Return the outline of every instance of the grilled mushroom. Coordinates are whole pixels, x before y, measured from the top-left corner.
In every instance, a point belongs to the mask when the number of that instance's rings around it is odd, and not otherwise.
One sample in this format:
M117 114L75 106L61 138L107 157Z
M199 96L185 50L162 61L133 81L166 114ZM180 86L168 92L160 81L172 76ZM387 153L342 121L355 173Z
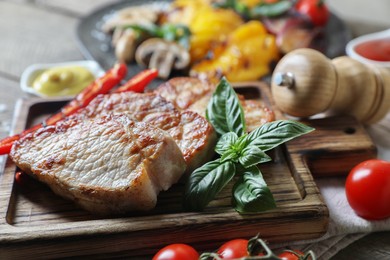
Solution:
M135 54L135 58L138 64L146 67L158 69L160 78L168 78L173 68L178 70L185 69L189 65L190 61L190 56L188 50L176 42L168 41L158 38L152 38L143 42L137 49Z
M146 27L151 26L158 21L157 20L161 11L157 5L151 5L136 6L125 8L115 13L108 19L105 22L102 26L102 31L108 33L112 33L112 45L115 49L115 55L120 62L129 63L133 61L136 47L144 36L130 27L133 26L144 26Z
M117 58L120 62L127 63L133 61L137 42L137 36L135 32L131 29L126 29L123 33L119 38L117 41L115 48L115 54Z

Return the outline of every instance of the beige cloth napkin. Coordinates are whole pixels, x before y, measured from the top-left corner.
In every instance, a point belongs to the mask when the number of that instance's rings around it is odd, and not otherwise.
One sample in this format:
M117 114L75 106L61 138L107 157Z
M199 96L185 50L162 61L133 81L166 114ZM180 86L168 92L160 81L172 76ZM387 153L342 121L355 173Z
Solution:
M345 194L344 184L345 182L345 178L328 178L316 180L318 186L328 207L330 216L330 221L327 233L317 241L303 247L303 251L310 250L314 251L318 259L329 259L342 249L370 232L390 230L390 219L378 221L368 221L357 216L348 204Z
M329 259L341 250L350 244L371 232L380 231L390 231L390 218L385 220L377 221L368 221L357 216L349 205L346 198L344 184L345 186L345 177L334 177L330 178L317 178L316 182L320 191L323 196L324 200L328 207L330 216L330 221L327 233L322 237L316 240L308 241L304 241L305 244L299 246L303 251L312 250L316 255L318 259ZM390 112L383 121L367 128L368 131L378 149L378 158L388 161L390 161ZM303 241L297 243L299 244Z

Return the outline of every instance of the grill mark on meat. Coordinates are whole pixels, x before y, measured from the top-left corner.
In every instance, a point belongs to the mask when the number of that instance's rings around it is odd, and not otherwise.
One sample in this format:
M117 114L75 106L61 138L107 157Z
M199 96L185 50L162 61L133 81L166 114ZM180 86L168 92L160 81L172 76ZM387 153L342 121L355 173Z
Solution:
M211 96L211 95L215 88L215 86L205 81L196 78L186 77L178 77L165 82L160 85L154 92L160 95L170 102L176 107L181 110L187 109L192 105L197 102L205 96Z
M45 160L41 166L40 164L40 168L45 168L49 170L54 166L52 165L59 164L65 164L66 160L65 158L51 157L49 157L46 161Z

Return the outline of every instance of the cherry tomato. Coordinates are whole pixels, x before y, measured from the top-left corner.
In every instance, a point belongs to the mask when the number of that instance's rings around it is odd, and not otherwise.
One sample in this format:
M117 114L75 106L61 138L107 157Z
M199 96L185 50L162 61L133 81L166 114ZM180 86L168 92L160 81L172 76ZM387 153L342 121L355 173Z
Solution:
M377 220L390 217L390 162L376 159L372 159L363 162L355 166L350 172L346 181L345 187L347 199L351 207L357 214L363 218L371 220Z
M283 260L296 260L300 259L301 256L304 256L304 253L298 250L292 250L295 252L289 251L285 251L277 256Z
M236 239L228 241L224 244L218 249L217 254L219 254L222 259L233 259L242 257L247 256L249 256L247 248L248 246L248 240L244 239Z
M329 18L329 11L327 6L324 2L324 0L300 0L295 4L295 9L300 13L304 15L308 16L312 23L316 26L325 26Z
M29 180L30 182L30 178L26 173L19 171L15 173L15 180L18 185L24 186L28 185Z
M16 172L15 175L15 181L19 184L23 184L23 179L22 181L23 176L23 172Z
M198 260L199 256L198 252L192 247L186 244L171 244L159 250L155 256L151 259L156 260Z

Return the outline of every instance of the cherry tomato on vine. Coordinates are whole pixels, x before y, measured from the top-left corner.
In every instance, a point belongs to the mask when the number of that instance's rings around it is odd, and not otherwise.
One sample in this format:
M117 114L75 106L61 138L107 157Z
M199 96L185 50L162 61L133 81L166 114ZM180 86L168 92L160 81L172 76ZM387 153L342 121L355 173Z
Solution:
M300 13L304 15L308 16L312 23L316 26L325 26L329 19L329 10L327 6L324 1L325 0L298 0L298 1L295 6L295 9Z
M284 251L277 256L283 260L299 260L300 258L300 257L304 256L304 253L298 250L292 250L295 252L289 251Z
M351 207L357 214L363 218L371 220L377 220L390 217L390 162L376 159L372 159L363 162L355 166L350 172L346 181L345 188L347 199Z
M153 256L152 260L198 260L199 256L199 253L192 247L186 244L171 244L161 249Z
M225 243L218 249L217 254L223 259L233 259L242 257L249 256L247 248L248 246L248 240L244 239L235 239L229 241Z

